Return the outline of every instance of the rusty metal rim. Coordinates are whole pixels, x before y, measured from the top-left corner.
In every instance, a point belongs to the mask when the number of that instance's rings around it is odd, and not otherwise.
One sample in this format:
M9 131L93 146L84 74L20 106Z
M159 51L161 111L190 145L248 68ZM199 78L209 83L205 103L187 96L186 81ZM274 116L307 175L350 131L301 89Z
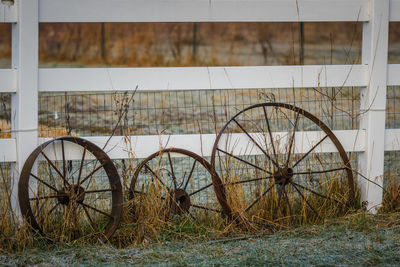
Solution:
M133 199L138 193L135 193L137 178L139 174L143 167L145 167L147 163L153 159L166 153L176 153L184 155L192 158L196 161L194 162L199 162L210 174L212 178L211 167L211 166L209 162L199 155L191 151L185 149L179 148L167 148L156 152L152 154L143 160L135 170L133 177L131 181L129 193L129 199ZM221 212L223 211L214 210L211 210L210 208L210 211ZM213 183L213 181L210 182Z
M29 197L29 180L31 176L31 170L37 158L48 145L58 141L65 141L74 143L84 148L89 152L94 155L107 174L111 190L112 188L112 205L111 216L107 225L101 234L100 240L104 241L108 240L116 230L121 219L123 206L123 193L119 175L117 170L112 161L104 151L94 144L84 139L77 137L66 136L53 139L42 144L35 149L29 156L25 162L21 173L18 185L18 195L21 213L34 230L35 230L45 237L47 237L46 234L36 220L31 208Z
M231 122L235 120L238 116L247 111L251 109L262 107L279 107L287 109L302 115L310 120L320 127L322 131L324 131L334 144L338 151L340 156L342 159L345 167L344 167L347 174L347 179L349 190L349 205L353 204L355 199L354 180L350 162L346 153L343 147L338 139L330 129L320 120L312 114L302 109L287 103L272 102L270 103L262 103L253 105L246 108L240 111L231 118L221 129L218 134L213 146L211 158L211 170L214 188L215 192L224 212L228 217L232 218L232 211L228 203L227 203L224 186L222 182L215 169L216 165L216 158L218 143L225 130Z

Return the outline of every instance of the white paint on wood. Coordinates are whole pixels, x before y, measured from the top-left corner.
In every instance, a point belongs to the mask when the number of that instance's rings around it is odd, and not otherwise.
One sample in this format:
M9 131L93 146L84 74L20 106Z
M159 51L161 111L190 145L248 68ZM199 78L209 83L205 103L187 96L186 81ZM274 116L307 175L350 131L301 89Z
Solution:
M0 139L0 162L15 162L17 158L16 155L16 143L15 139Z
M387 77L388 75L387 85L389 86L393 86L400 85L400 64L388 64L388 72Z
M400 0L390 0L390 8L389 13L391 23L392 21L400 21Z
M361 104L360 129L366 129L367 147L366 151L359 156L359 183L361 190L361 200L367 202L367 209L375 213L382 203L383 188L384 160L385 130L386 96L387 79L388 73L387 57L388 53L389 0L371 0L371 21L363 24L363 36L362 59L362 64L368 64L368 85L361 90L360 102ZM373 181L374 183L368 182Z
M385 151L396 151L400 150L400 129L386 129L385 132Z
M124 90L134 90L138 85L138 90L186 90L219 89L266 88L285 88L322 87L363 86L367 86L367 66L361 65L323 65L319 66L270 66L248 67L205 67L149 68L69 68L39 69L39 91L101 91Z
M104 150L112 159L132 158L144 158L157 151L163 148L174 147L187 149L203 156L211 156L212 150L216 136L215 134L189 134L187 135L161 135L135 136L128 138L117 136L111 138ZM346 151L360 152L365 150L365 131L351 130L342 130L338 131L333 131L341 142ZM305 132L296 132L295 140L296 148L295 153L305 153L314 145L326 135L322 132L316 131L309 131ZM232 142L239 141L235 147L234 153L239 154L247 147L252 144L248 137L244 134L237 133L232 135ZM80 160L82 149L75 144L71 144L68 149L67 158L71 160ZM336 148L328 138L316 148L317 153L328 152L337 152ZM110 137L104 136L102 137L85 137L88 141L92 142L102 149ZM283 153L285 152L284 147L287 143L286 132L273 133L274 138L281 141L280 146ZM62 159L59 147L51 145L49 150L52 154L47 155L53 159ZM261 154L260 150L254 149L248 153L254 155ZM40 144L51 139L49 138L40 138ZM254 138L258 138L263 134L257 133L252 133ZM64 147L68 147L67 142ZM266 146L270 143L267 141Z
M0 69L0 93L7 93L16 92L17 86L17 71L13 69Z
M241 21L245 22L256 21L287 22L308 21L365 21L369 20L368 0L267 0L152 0L40 0L40 22L190 22L197 21L222 22Z
M17 195L19 175L26 159L37 145L38 141L38 135L37 130L29 130L32 129L37 129L38 125L38 0L19 0L18 5L19 19L17 23L13 23L12 28L12 67L18 71L17 92L12 94L11 105L11 127L13 131L12 136L16 141L16 162L13 168L12 187L12 205L14 212L19 213L19 207L17 199Z
M10 0L0 0L0 24L1 22L6 23L10 23L17 22L18 14L17 10L18 10L17 4L18 4L17 0L14 1L14 3Z

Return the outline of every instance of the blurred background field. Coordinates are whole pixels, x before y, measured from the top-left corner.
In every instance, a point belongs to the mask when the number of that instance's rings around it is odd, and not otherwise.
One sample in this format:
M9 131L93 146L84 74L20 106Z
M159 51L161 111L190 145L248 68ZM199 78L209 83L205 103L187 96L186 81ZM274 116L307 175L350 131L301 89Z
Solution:
M78 67L95 66L125 66L134 67L187 66L256 65L295 65L300 63L299 23L42 23L40 27L39 44L39 59L41 67L74 66ZM359 59L361 47L361 23L304 23L304 64L333 64L356 63ZM0 50L1 66L6 67L10 66L11 42L11 28L9 24L0 24ZM394 41L400 38L398 27L391 27L391 36Z
M321 64L361 64L362 23L352 22L337 23L304 23L302 36L299 23L41 23L39 29L39 66L44 68L71 67L168 67L191 66L231 66ZM131 135L216 133L227 119L241 109L252 104L275 101L293 103L309 111L321 119L333 129L359 129L359 88L305 88L295 92L291 88L275 89L209 90L149 92L144 90L136 92L133 103L125 107L125 115L115 134L120 135L128 128ZM39 136L52 137L70 134L79 136L100 135L106 136L112 134L118 115L116 111L121 108L121 102L127 95L122 92L108 92L91 92L39 93ZM395 87L388 87L386 127L398 128L400 124L399 90ZM11 24L0 23L0 68L9 68L11 64ZM10 137L11 101L10 94L0 94L0 137ZM390 23L389 38L389 63L400 63L400 23ZM398 167L396 152L386 152L386 170L397 177Z

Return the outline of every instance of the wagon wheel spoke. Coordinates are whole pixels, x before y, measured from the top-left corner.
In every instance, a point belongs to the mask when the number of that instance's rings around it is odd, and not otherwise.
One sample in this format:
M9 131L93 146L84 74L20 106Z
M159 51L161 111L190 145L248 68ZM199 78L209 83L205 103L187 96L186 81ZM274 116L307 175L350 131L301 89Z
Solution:
M215 189L221 192L221 196L218 200L227 214L234 215L235 209L240 208L239 213L246 213L247 219L258 209L267 197L260 200L260 195L267 194L269 201L273 195L270 213L266 212L258 214L264 219L283 220L285 224L292 224L289 220L289 214L292 219L301 215L302 210L306 209L308 214L316 219L322 217L318 213L320 208L317 203L323 203L329 200L342 199L334 193L324 189L330 183L325 183L339 170L347 182L348 189L342 196L354 197L353 176L347 169L349 160L342 146L329 129L322 121L307 111L289 104L272 102L256 104L245 108L236 113L228 122L223 125L216 138L211 159L211 165L215 174ZM297 134L302 131L309 131L317 127L323 134L303 151L298 151L299 147ZM336 154L341 162L337 163L331 158L318 155L319 149L328 138L332 141ZM264 176L268 176L261 167L266 167L271 171L273 179L258 182ZM258 129L261 121L263 134L261 139L254 130ZM234 133L240 133L235 136L235 142L230 142L226 137ZM262 184L262 191L254 190L254 185ZM276 191L271 187L271 183L275 183ZM335 209L331 204L326 208ZM298 206L298 201L304 204ZM239 185L247 182L246 186ZM312 182L309 186L308 179ZM281 131L286 132L278 135ZM309 162L311 167L307 168ZM304 184L302 178L306 179ZM291 184L292 180L295 184ZM229 190L225 190L229 186Z
M84 150L82 154L81 162L78 175L77 184L79 185L81 184L80 179L81 179L82 171L84 163L85 156L86 152L86 147L85 145Z
M274 161L268 154L254 139L243 127L236 119L232 119L237 125L246 135L262 152L277 168L279 168L279 164Z
M195 159L191 169L185 184L183 190L187 190L186 189L193 174L195 167L197 161Z
M265 172L270 175L272 175L272 173L252 163L238 157L218 148L216 148L216 150L221 152L229 156L253 167L261 171Z
M82 202L78 203L85 207L93 210L112 219L113 219L115 218L111 215L105 212L100 210L85 203Z
M292 184L295 189L306 203L309 208L315 213L318 218L321 218L319 214L315 209L308 201L306 198L297 187L296 185L292 183Z
M140 191L136 190L132 191L137 194L145 195L149 195L147 193ZM159 198L163 200L167 199L165 197L156 195L157 196L153 196Z
M267 177L256 178L245 180L238 181L225 184L224 185L224 186L233 185L239 184L243 183L252 182L263 180L274 178L274 176L265 176Z
M205 210L216 212L221 213L223 212L220 210L210 208L195 204L191 204L192 207Z
M317 143L308 151L291 167L293 168L295 167L303 160L318 146L328 137L329 137L329 135L325 135L325 137L323 138Z
M274 209L273 216L273 220L277 219L276 218L277 213L280 207L280 204L284 188L282 185L279 189L278 196L278 200L276 208Z
M64 181L64 185L69 185L67 186L71 185L69 183L63 175L54 164L47 156L44 152L43 149L40 153L43 155L46 160L57 173L63 180Z
M168 159L170 167L172 177L174 185L174 189L177 189L176 178L174 171L174 170L171 157L170 153L168 151L167 156L168 154Z
M104 220L105 227L101 229L102 240L108 239L114 232L121 218L122 196L122 189L117 170L105 152L94 144L81 138L69 136L50 140L42 144L30 154L22 169L18 187L21 212L25 219L31 224L32 228L46 237L56 240L64 236L69 242L80 237L83 233L80 229L89 223L84 214L85 208L93 219L98 216L111 218L114 220ZM107 167L105 175L109 185L103 185L104 183L91 182L90 190L84 188L90 179L97 180L97 174L101 167ZM80 153L77 165L68 160L69 151L72 147L70 143L79 147ZM96 160L90 163L90 173L87 177L83 168L89 152ZM34 190L28 186L34 180L40 187ZM54 148L54 154L49 152L49 148ZM57 217L59 221L50 221ZM103 163L98 169L99 163ZM35 172L36 168L40 176ZM90 226L88 231L92 231Z
M45 216L41 216L39 219L41 224L43 224L44 223L46 219L48 219L51 214L51 213L62 203L58 202L49 210L51 211L46 212L46 215ZM43 210L45 205L41 205L41 207L36 210L37 216L39 216L39 215L42 211Z
M275 158L276 161L278 161L278 158L274 144L274 142L271 131L270 126L269 120L267 114L265 106L263 106L263 110L267 126L267 128L270 139L271 144Z
M64 143L62 139L61 141L62 153L63 169L63 177L66 177L66 167L65 156Z
M282 108L279 108L280 113L285 117L285 120L286 118L288 122L293 126L296 126L294 124L285 112L282 111ZM292 109L289 110L294 111Z
M289 144L288 148L287 153L288 154L286 164L285 166L288 167L289 165L292 149L293 144L295 137L295 135L297 127L299 117L300 113L301 112L297 112L296 115L295 124L294 122L293 132L290 138Z
M264 192L261 196L257 197L257 199L256 199L246 208L244 212L246 212L250 210L259 200L263 197L273 188L275 184L273 184L265 191Z
M46 217L50 216L53 211L62 203L58 202L57 202L55 206L52 206L54 207L50 209L50 210L45 217Z
M328 200L334 201L338 203L342 203L340 201L329 197L319 193L307 187L300 184L296 183L292 181L291 182L292 184L297 186L314 194L322 198L324 198Z
M35 200L39 200L52 199L57 198L65 196L66 195L47 195L49 196L33 197L28 199L31 201Z
M172 214L180 216L184 215L189 216L196 221L202 213L201 210L207 210L211 212L220 212L214 204L218 204L217 196L213 194L209 194L212 189L213 184L212 182L213 178L209 163L205 159L193 152L179 148L165 148L150 155L140 163L134 173L130 188L130 199L137 197L140 201L141 196L147 196L163 200L154 202L161 211L160 214L172 215ZM152 183L160 184L161 191L157 186L146 186Z
M145 168L149 171L150 171L150 172L154 178L156 178L167 190L168 188L159 176L146 164L148 163L144 164Z
M91 226L94 231L98 231L98 229L96 225L90 215L86 207L87 206L82 205L84 211L86 216L87 216L88 219Z
M299 175L316 174L320 174L325 173L334 172L342 170L346 170L348 168L344 167L339 167L341 168L327 169L329 170L314 171L298 172L293 173L293 175Z
M85 181L81 181L80 184L80 185L84 185L83 184L87 179L89 179L89 181L86 187L86 189L89 188L90 185L93 178L92 174L94 171L98 171L96 169L98 168L96 167L99 161L99 159L97 158L92 162L91 163L95 162L94 163L93 170L92 169L91 174L87 175L85 178L86 180Z
M196 194L208 188L214 184L211 183L207 185L189 194L189 196L195 195Z
M101 165L96 168L88 175L83 179L82 180L79 184L80 185L78 186L83 185L83 183L93 176L97 171L104 167L107 163L105 160ZM86 188L88 188L90 183L91 182L89 182Z
M32 173L29 174L34 178L48 187L58 193L59 191L53 186L44 181L43 180Z
M112 189L100 189L98 190L93 190L85 191L85 194L94 193L108 192L112 192L116 190Z
M288 206L289 212L290 217L292 222L293 222L293 215L291 207L290 201L285 188L283 188L283 191L285 198L286 201Z

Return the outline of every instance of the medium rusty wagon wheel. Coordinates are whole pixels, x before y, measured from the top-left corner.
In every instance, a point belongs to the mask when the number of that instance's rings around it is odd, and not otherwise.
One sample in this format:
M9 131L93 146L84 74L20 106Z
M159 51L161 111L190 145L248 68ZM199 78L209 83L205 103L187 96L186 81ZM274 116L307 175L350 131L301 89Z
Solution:
M212 151L211 164L215 190L224 212L232 218L272 225L290 225L296 223L308 222L315 223L326 217L343 215L348 209L355 197L353 176L348 157L340 142L330 129L320 120L308 112L292 105L281 103L263 103L248 107L233 116L223 127L217 137ZM320 153L323 146L328 153Z
M222 212L212 187L212 178L210 170L210 164L203 158L195 153L184 149L176 148L167 148L154 153L142 161L134 172L130 187L130 199L133 200L133 209L136 219L142 214L149 211L167 218L171 215L181 215L188 214L195 219L199 219L203 216L207 216L215 212L221 213Z
M122 214L123 199L121 182L117 171L113 163L104 151L89 141L76 137L61 137L46 142L35 149L30 155L23 166L18 187L18 195L22 214L33 229L52 241L61 240L71 240L79 238L99 238L104 241L111 237L118 225Z

